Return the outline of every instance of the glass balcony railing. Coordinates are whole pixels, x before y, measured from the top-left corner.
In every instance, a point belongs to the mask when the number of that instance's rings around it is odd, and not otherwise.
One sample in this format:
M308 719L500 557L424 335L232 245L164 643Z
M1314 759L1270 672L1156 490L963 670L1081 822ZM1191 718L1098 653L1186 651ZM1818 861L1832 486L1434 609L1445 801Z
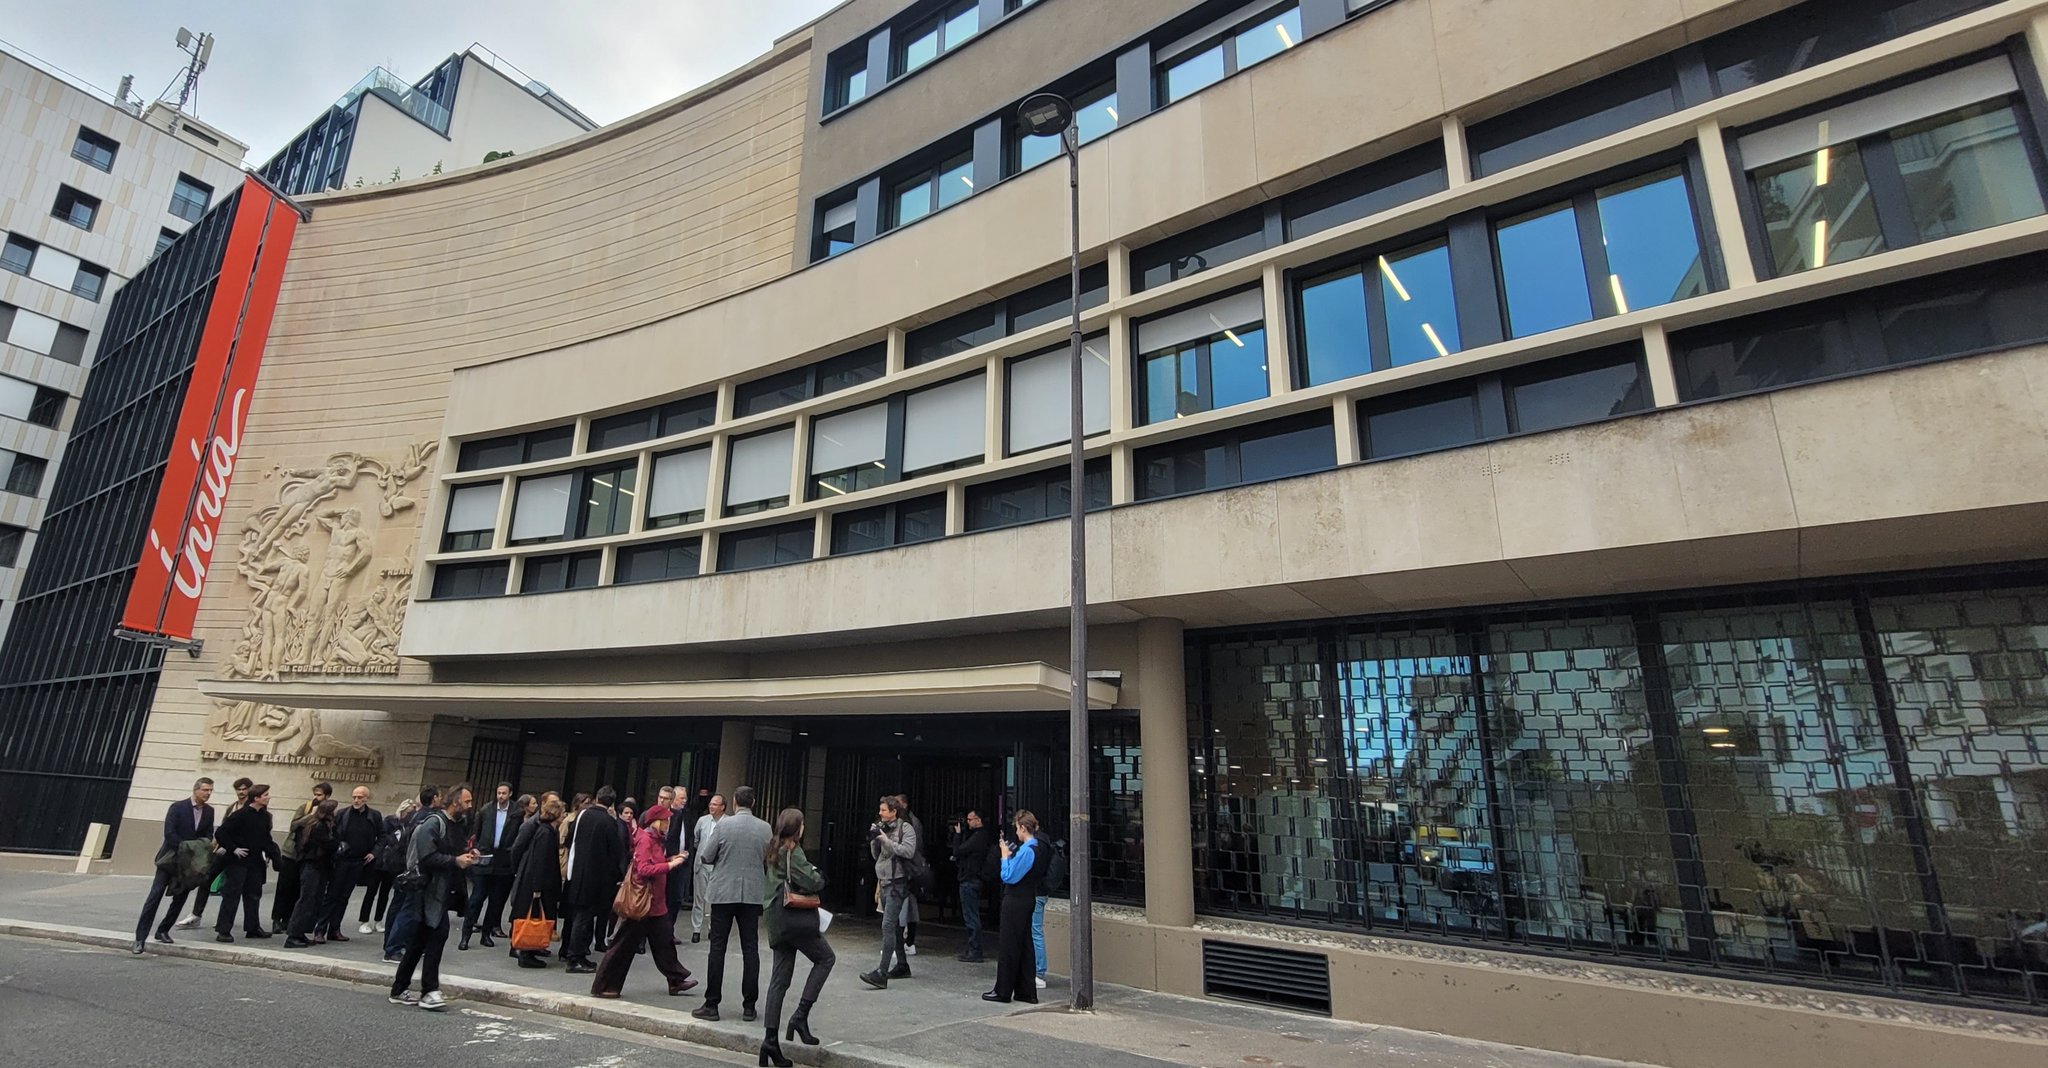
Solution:
M378 96L444 136L448 133L451 119L450 110L382 66L373 69L337 100L336 109L347 109L366 93Z

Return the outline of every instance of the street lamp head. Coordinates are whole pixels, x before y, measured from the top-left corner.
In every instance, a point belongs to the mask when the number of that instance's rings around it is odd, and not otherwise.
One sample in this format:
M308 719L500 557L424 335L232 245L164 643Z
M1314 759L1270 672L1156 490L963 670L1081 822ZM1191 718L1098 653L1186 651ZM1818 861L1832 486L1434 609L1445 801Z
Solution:
M1052 93L1039 93L1028 98L1020 105L1018 113L1020 123L1026 132L1034 136L1051 136L1063 134L1073 123L1075 115L1072 105L1062 96Z

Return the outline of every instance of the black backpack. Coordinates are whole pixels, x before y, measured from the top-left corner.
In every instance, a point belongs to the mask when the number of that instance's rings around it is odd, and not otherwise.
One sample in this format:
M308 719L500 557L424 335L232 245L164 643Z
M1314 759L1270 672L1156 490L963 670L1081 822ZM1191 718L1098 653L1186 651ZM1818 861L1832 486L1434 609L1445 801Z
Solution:
M1054 844L1052 855L1044 882L1044 889L1049 895L1065 892L1069 871L1069 862L1064 843Z

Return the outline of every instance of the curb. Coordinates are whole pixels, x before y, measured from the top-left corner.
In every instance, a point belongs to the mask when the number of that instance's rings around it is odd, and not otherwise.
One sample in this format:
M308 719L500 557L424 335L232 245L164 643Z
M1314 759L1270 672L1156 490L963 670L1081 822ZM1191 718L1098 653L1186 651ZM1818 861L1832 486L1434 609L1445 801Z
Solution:
M467 1003L527 1011L751 1056L758 1049L758 1038L709 1026L669 1010L654 1010L582 995L560 993L496 981L443 976L442 991ZM264 949L181 943L150 943L150 954L290 973L384 988L391 982L390 970ZM850 1068L945 1068L933 1062L855 1043L835 1042L823 1046L784 1045L784 1055L800 1064ZM128 952L133 936L109 931L0 918L0 935L71 943Z

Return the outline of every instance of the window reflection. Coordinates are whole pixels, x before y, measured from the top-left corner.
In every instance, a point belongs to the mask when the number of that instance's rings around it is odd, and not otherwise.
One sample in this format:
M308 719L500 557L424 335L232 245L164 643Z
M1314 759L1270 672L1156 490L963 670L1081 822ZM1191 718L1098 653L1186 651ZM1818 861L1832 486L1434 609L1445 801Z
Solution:
M1164 77L1162 105L1182 98L1219 81L1225 76L1225 62L1223 46L1220 44L1182 60L1167 68Z
M2044 209L2040 187L2034 176L2013 107L1996 102L1976 105L1894 131L1891 136L1917 232L1923 241L1958 234L2041 214Z
M1114 83L1110 82L1096 87L1076 97L1074 101L1079 142L1084 145L1115 130L1119 121ZM1017 139L1015 173L1027 170L1061 154L1060 137L1056 135L1020 135Z
M1147 424L1260 399L1268 395L1269 383L1266 364L1265 335L1261 324L1225 329L1216 336L1144 356L1145 384L1144 411Z
M1388 328L1388 341L1392 365L1398 366L1457 352L1461 347L1448 247L1440 242L1427 247L1380 258L1376 264L1385 284L1382 291Z
M1860 152L1853 144L1822 146L1811 156L1796 158L1758 169L1751 174L1778 274L1787 274L1859 258L1886 250Z
M1317 385L1370 372L1371 368L1365 286L1361 273L1356 268L1332 277L1309 282L1301 288L1301 322L1308 384Z
M1264 60L1292 47L1302 39L1302 33L1299 8L1292 9L1240 32L1235 39L1237 68L1242 69Z
M1609 272L1608 282L1619 314L1703 294L1709 290L1686 181L1674 168L1596 192L1596 198Z
M1507 308L1511 336L1519 337L1585 322L1593 317L1575 215L1569 204L1499 225L1496 233L1499 267Z

